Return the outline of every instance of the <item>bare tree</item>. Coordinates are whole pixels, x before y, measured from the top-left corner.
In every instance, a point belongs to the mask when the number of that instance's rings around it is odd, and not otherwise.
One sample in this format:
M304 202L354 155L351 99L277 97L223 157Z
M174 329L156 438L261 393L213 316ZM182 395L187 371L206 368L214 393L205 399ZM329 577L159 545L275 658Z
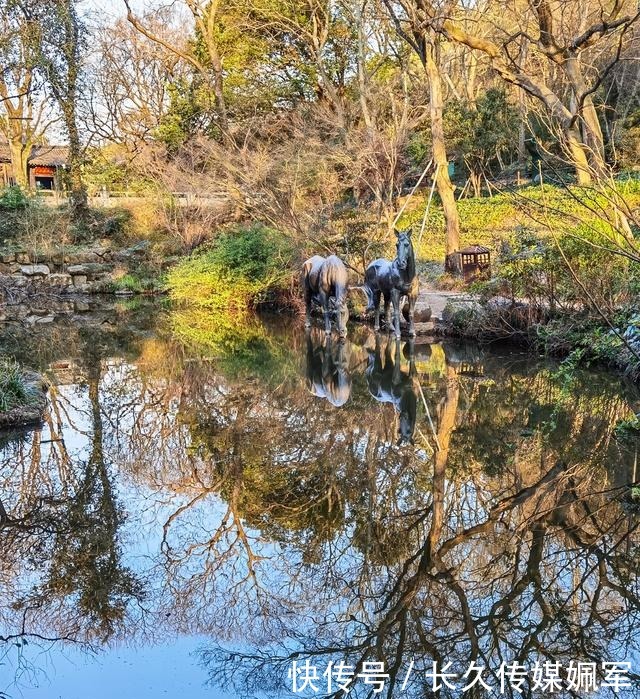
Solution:
M505 12L506 5L494 2L468 9L461 3L451 2L443 9L430 2L421 3L424 11L424 23L451 40L483 53L488 57L493 68L503 80L517 86L543 104L549 115L561 125L564 145L580 184L588 184L607 175L603 136L593 97L604 78L617 63L628 31L640 16L635 4L621 0L610 3L542 0L530 0L511 6L515 12ZM566 82L553 86L546 78L537 59L559 69ZM493 38L481 35L475 28L483 21L494 23L498 29ZM519 60L524 49L529 61Z
M446 228L446 249L445 268L449 271L456 273L460 272L457 252L460 246L460 223L453 189L448 170L449 161L446 150L443 119L444 103L442 85L442 68L440 64L440 39L428 23L428 8L422 0L401 0L397 3L392 0L383 0L386 7L395 24L398 33L417 54L425 70L430 90L429 99L433 159L436 169L434 176L444 212Z
M40 141L56 118L50 118L47 102L42 93L41 76L38 75L39 33L27 19L15 0L4 0L0 5L0 60L2 67L0 74L0 98L5 115L0 121L0 129L8 141L13 172L18 185L24 188L29 186L27 162L33 146Z
M153 137L167 110L168 104L168 84L182 73L184 65L180 58L149 39L121 18L111 26L98 26L93 29L95 45L90 66L91 80L87 84L85 125L95 138L102 142L124 144L131 158L138 153L144 143ZM170 13L154 13L142 19L155 34L168 36L173 33Z
M182 3L190 16L203 48L202 52L197 52L185 41L178 42L157 32L153 25L147 20L136 15L132 9L129 0L124 0L127 12L127 19L135 29L192 67L213 93L220 132L225 140L229 140L229 126L224 88L224 72L221 52L218 42L219 21L222 9L220 0L186 0Z

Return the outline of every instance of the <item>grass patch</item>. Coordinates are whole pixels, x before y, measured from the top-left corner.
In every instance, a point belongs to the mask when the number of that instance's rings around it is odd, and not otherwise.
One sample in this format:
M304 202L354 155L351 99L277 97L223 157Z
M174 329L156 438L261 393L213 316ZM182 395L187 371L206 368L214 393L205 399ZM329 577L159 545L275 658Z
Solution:
M19 407L31 407L37 403L39 395L38 387L30 380L21 366L12 359L3 357L0 360L0 413L5 413Z
M502 243L528 234L547 235L549 228L561 232L584 233L584 227L601 226L603 222L592 212L605 210L609 207L606 197L592 189L575 186L567 187L546 184L526 187L488 197L463 199L457 202L460 221L462 247L473 244L485 245L495 252L499 251ZM398 222L398 228L414 227L414 242L418 259L423 262L443 262L445 254L445 223L441 208L433 202L427 219L422 240L418 245L418 233L421 228L428 198L426 194L421 198L415 198ZM632 179L616 181L617 191L632 209L640 206L640 182Z
M166 281L163 276L142 272L138 270L126 273L119 277L113 279L111 283L111 290L115 292L120 291L130 292L136 294L150 294L163 292L166 288Z

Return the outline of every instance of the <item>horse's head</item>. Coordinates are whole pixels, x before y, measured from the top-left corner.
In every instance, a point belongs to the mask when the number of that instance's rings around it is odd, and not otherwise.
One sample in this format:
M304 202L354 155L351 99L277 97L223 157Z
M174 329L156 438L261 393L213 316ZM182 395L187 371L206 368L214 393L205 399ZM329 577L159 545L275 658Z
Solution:
M396 246L397 251L396 255L398 267L401 270L405 270L408 268L412 254L411 228L403 231L395 231L397 239Z
M347 336L347 326L349 318L349 313L346 296L341 303L337 306L336 311L337 322L338 332L341 339L345 339Z

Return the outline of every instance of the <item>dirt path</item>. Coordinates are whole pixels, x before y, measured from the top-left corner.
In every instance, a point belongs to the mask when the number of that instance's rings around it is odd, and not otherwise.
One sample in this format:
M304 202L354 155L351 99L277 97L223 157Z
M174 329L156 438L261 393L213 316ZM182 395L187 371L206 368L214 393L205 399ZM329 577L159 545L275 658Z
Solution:
M441 319L444 308L450 302L461 305L474 302L478 299L476 297L467 293L458 291L444 291L422 288L419 296L418 301L427 304L432 308L432 319Z

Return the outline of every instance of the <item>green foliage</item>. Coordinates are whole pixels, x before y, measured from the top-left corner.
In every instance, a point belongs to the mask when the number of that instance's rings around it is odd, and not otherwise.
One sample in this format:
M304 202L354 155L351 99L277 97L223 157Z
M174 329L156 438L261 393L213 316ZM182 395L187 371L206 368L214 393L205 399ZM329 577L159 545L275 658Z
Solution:
M615 434L618 439L625 442L634 442L640 438L640 418L637 414L632 417L618 422L615 427Z
M152 293L160 292L165 289L166 283L163 277L148 273L143 270L135 270L113 280L112 285L112 291L125 291L137 294Z
M448 144L458 161L466 166L467 170L477 174L494 172L503 165L503 159L510 159L516 156L517 141L514 137L518 130L519 118L517 109L509 103L506 93L503 89L488 89L478 100L474 106L457 101L449 104L445 110L445 131Z
M24 371L17 362L8 358L4 357L0 359L0 412L7 412L17 407L28 406L33 405L37 397L37 388L26 377Z
M122 146L109 145L103 148L91 150L87 155L87 160L83 168L83 176L90 194L97 195L105 188L111 193L126 192L131 192L143 195L155 194L158 190L158 184L146 173L142 173L131 163L131 154L125 151Z
M167 280L171 298L179 303L208 308L212 310L243 313L250 307L267 299L269 295L283 290L289 285L292 273L291 268L294 254L289 240L282 234L261 224L254 224L248 227L236 227L221 234L209 249L194 254L180 263L169 272Z
M487 197L461 199L457 202L461 229L461 245L480 244L491 248L495 262L497 253L501 252L504 242L516 246L521 238L526 242L533 236L550 246L554 243L550 231L564 238L565 244L569 244L571 236L579 238L591 235L591 244L611 233L611 229L594 212L607 211L607 197L590 189L559 186L545 184L544 186L529 186ZM427 219L421 244L415 243L418 260L442 262L445 252L444 218L441 208L432 202ZM408 207L398 222L400 228L412 227L416 233L420 230L428 198L427 192L422 199L415 198L413 205ZM640 206L640 182L633 179L626 178L616 183L617 190L632 210ZM607 256L606 251L602 251L602 259Z
M214 110L213 108L211 90L203 81L201 76L196 75L188 79L184 77L169 84L167 89L169 97L169 107L156 130L156 138L162 141L172 153L189 138L198 133L212 136L216 135Z
M208 309L192 308L173 310L168 317L172 335L191 351L199 356L217 357L219 370L231 380L246 379L250 377L257 377L268 382L279 383L291 368L291 363L295 361L295 356L285 351L285 345L277 341L265 330L265 326L252 314L246 314L240 323L236 316L226 313L211 313Z
M19 186L15 185L3 188L0 192L0 211L10 211L21 210L27 207L29 203L29 198Z

